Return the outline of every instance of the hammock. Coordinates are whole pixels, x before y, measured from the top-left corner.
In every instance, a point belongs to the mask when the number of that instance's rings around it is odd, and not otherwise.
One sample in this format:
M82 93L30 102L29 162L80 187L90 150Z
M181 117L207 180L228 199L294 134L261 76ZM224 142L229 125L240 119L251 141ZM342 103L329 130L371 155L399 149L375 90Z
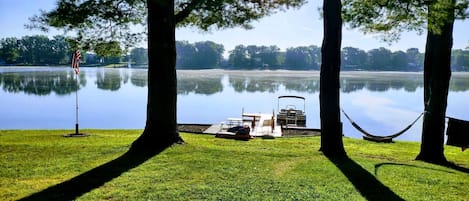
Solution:
M401 131L394 134L385 136L373 135L366 131L353 121L343 109L342 110L342 111L345 116L350 122L354 128L355 128L362 133L363 137L363 139L371 141L380 142L392 142L392 139L397 137L401 135L411 128L420 118L423 114L423 112L409 125Z

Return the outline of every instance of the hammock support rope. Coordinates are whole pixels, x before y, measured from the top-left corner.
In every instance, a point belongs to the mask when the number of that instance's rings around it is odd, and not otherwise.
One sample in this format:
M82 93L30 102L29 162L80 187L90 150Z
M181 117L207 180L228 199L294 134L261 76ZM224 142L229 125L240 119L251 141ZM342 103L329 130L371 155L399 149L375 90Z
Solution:
M362 134L364 139L367 140L378 142L392 142L392 139L397 137L401 135L411 128L421 117L424 113L423 111L410 125L409 125L402 130L394 134L385 136L374 135L366 131L353 121L347 113L342 109L341 109L346 118L347 118L354 128L361 132Z

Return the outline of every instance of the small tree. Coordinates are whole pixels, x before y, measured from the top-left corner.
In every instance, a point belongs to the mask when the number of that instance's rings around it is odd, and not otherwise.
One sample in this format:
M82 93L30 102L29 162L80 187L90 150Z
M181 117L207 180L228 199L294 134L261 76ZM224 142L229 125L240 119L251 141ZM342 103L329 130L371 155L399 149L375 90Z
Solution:
M0 59L2 59L6 62L4 63L11 64L16 63L20 58L19 47L19 43L18 45L19 40L16 38L12 37L10 38L5 38L0 40Z

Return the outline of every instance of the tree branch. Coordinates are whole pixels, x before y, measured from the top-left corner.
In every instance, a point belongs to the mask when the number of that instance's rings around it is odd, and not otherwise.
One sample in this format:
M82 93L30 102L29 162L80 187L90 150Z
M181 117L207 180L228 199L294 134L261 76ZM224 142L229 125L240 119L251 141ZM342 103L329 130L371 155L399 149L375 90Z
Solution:
M183 3L186 4L184 8L175 15L175 20L176 24L182 21L187 17L188 17L191 12L205 1L206 0L193 0L189 2L191 3ZM183 7L182 4L181 7Z

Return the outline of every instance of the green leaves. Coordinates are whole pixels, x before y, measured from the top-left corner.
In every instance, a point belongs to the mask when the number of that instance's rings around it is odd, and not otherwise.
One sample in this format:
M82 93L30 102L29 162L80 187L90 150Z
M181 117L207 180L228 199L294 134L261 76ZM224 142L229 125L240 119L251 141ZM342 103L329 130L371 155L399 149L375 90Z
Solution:
M128 49L143 40L146 33L146 24L147 12L145 0L58 0L56 8L50 11L41 11L41 13L30 18L31 23L25 26L28 28L47 31L51 28L63 29L66 33L70 33L74 37L69 37L69 41L75 47L86 50L100 51L104 43L111 43L115 40L121 44L121 49ZM239 26L249 29L251 27L250 23L263 17L289 8L298 8L304 4L306 0L175 0L175 10L174 17L178 26L191 26L199 28L205 31L213 29L221 29Z
M15 38L11 37L12 38L5 38L0 40L0 59L2 59L8 64L18 62L16 61L20 58L19 51L19 40Z
M121 0L117 1L109 0L59 0L55 9L49 12L41 11L41 14L30 18L31 23L25 26L31 29L39 29L43 31L48 31L51 27L64 30L67 33L72 32L73 37L69 37L69 41L75 47L86 50L94 50L97 44L104 42L109 43L113 41L119 41L125 50L142 40L142 36L145 31L144 27L146 14L145 5L145 1L131 0Z
M96 44L94 48L94 50L97 55L102 57L107 56L121 56L123 52L120 47L120 45L118 41L111 41L109 42L101 42Z
M392 1L384 0L343 0L343 19L352 28L358 28L365 33L376 33L381 34L383 41L392 42L398 40L402 31L415 31L420 34L427 29L435 33L439 33L442 26L456 17L459 19L465 19L468 15L467 10L469 2L466 0L396 0Z
M381 40L388 42L392 42L398 40L402 31L406 30L411 31L415 31L418 33L423 33L425 26L427 14L427 8L425 7L424 0L420 1L399 0L395 1L371 0L345 0L343 4L343 20L352 28L358 28L365 33L377 33L382 35Z
M187 9L192 9L192 11L186 18L182 19L178 26L191 26L199 28L205 31L208 31L212 29L217 29L232 28L238 26L248 29L253 28L249 23L274 13L278 11L282 11L289 8L298 8L304 4L306 0L222 0L224 1L216 0L210 0L202 1L194 0L192 1L177 1L179 6L175 9L180 13L187 12ZM194 1L199 3L197 5L193 5Z

